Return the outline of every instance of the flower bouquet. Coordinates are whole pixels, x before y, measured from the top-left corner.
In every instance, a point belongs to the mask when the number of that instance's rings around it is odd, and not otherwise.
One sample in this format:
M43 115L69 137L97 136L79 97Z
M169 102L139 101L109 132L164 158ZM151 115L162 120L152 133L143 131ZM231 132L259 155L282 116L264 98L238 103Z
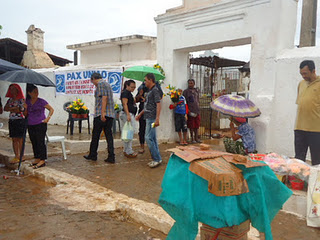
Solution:
M156 63L153 67L157 70L164 76L165 76L165 73L162 67L157 63L157 65Z
M169 92L165 94L169 96L170 96L172 102L177 103L179 102L179 99L182 93L181 91L177 91L179 90L175 88L177 87L172 86L170 84L165 88L169 89Z
M84 105L83 101L79 98L71 103L67 108L69 112L74 116L71 117L76 118L84 118L88 117L89 109Z
M114 102L114 109L116 113L118 113L123 110L123 108L122 103L120 99L115 99Z
M119 104L115 104L114 106L114 110L117 111L121 110L120 109Z

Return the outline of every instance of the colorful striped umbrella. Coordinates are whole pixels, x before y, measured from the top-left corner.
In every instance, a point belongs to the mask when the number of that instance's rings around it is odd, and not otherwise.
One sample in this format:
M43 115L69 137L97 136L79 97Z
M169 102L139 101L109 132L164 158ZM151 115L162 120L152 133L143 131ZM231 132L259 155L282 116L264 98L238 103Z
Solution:
M260 111L255 105L252 101L241 96L235 95L222 95L214 100L214 101L210 103L211 108L221 113L235 117L252 118L260 116L261 112Z

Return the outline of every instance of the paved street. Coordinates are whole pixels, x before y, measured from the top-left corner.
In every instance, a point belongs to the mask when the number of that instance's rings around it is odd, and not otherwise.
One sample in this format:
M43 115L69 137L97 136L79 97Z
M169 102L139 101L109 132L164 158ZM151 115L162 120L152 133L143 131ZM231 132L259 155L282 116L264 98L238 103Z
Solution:
M56 196L64 198L71 194L66 191L65 195L53 195L60 189L28 175L17 176L1 166L0 171L0 239L135 239L141 239L156 238L165 239L165 235L141 224L136 223L126 215L117 211L103 212L99 207L99 203L104 204L102 199L94 203L94 208L85 205L92 202L86 200L92 196L84 191L82 198L76 203L72 203L65 199L59 200ZM129 197L158 205L157 201L161 190L161 182L170 154L166 149L176 146L176 144L160 144L161 153L163 157L163 164L157 168L151 170L146 164L150 159L150 155L147 151L135 159L129 159L123 156L121 148L116 149L116 165L105 164L106 153L100 151L97 162L87 161L79 154L68 155L68 160L64 161L59 149L51 148L50 151L57 151L56 155L48 158L47 167L37 170L38 172L51 170L66 173L74 179L83 179L89 182ZM320 229L306 227L306 219L300 219L293 215L280 212L271 224L275 240L306 240L320 239ZM1 137L1 143L0 150L6 152L12 151L10 139ZM223 148L220 141L214 140L209 142L216 150ZM65 129L55 127L57 135ZM27 143L27 152L31 151L29 143ZM71 189L72 195L79 195L79 191L73 194ZM70 184L63 186L67 190ZM8 180L2 177L8 175ZM77 139L77 134L73 137Z

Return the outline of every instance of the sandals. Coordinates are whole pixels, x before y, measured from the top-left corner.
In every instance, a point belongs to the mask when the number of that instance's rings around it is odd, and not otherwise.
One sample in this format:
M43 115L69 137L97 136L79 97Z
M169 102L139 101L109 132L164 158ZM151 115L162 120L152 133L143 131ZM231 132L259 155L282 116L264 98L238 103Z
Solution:
M28 165L32 167L36 165L40 162L40 159L36 159L31 163Z
M140 154L142 154L146 151L144 149L140 149L138 152Z
M128 154L124 152L124 156L126 156L128 158L133 158L137 157L138 153L135 153L135 152L131 154Z
M46 166L46 164L44 160L41 161L35 165L34 164L33 169L36 169Z
M19 163L20 160L19 159L15 157L16 158L11 159L9 162L10 164L14 164Z

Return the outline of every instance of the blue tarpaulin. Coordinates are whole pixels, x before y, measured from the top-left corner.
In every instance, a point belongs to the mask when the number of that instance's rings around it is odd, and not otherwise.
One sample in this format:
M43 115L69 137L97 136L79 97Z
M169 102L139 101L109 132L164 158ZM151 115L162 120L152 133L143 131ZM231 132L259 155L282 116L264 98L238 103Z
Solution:
M264 232L266 236L266 240L273 240L270 223L286 201L292 195L292 191L279 181L274 173L268 166L249 168L239 165L235 165L243 171L243 176L247 181L249 188L249 192L236 196L220 197L216 196L208 191L208 182L199 176L189 171L190 164L173 154L169 160L165 174L162 183L162 192L158 201L162 207L176 222L168 234L167 239L180 240L178 239L192 240L196 237L198 230L198 221L216 228L228 227L239 224L249 219L251 220L253 227L257 228L260 232Z

